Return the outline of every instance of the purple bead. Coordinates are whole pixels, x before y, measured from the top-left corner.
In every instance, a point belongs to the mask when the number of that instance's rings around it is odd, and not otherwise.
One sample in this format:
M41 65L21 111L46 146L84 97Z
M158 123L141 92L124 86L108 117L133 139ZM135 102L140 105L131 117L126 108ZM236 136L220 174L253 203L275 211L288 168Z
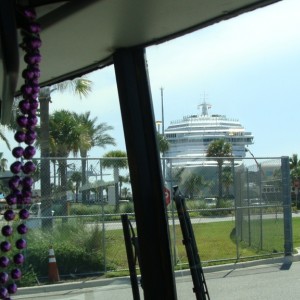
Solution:
M33 185L34 181L31 177L27 176L22 179L22 184L24 188L29 188Z
M16 158L21 158L19 157L23 156L24 149L23 148L19 146L20 147L15 147L12 151L13 156Z
M37 93L33 93L35 94L31 94L29 98L31 100L36 100L38 98L39 94Z
M10 262L9 258L5 256L1 256L0 259L0 267L2 268L6 268L10 263Z
M14 220L15 216L15 214L13 210L9 209L4 212L4 217L6 221L10 221Z
M26 134L24 133L26 132L21 131L17 131L14 136L15 140L19 143L21 143L25 141Z
M18 233L22 235L27 233L28 229L28 227L24 224L22 223L18 225L17 229Z
M27 205L31 203L31 197L29 196L22 196L22 202L21 200L20 204L24 204Z
M20 190L18 189L16 190L14 190L13 193L16 197L18 197L22 194Z
M36 168L35 164L31 161L27 161L29 162L26 162L22 168L22 170L24 173L25 174L30 174L34 172L35 172Z
M8 294L8 290L4 287L0 287L0 298L3 299L7 298Z
M40 69L36 67L33 67L32 69L34 73L34 78L39 78L41 74Z
M32 93L39 93L40 89L39 85L38 84L34 84L33 86L32 84Z
M27 9L24 9L23 13L26 18L30 20L34 20L36 17L36 13L34 9L30 8L25 8Z
M32 192L31 188L24 188L23 186L22 193L23 197L32 197Z
M33 109L37 109L39 106L39 102L36 100L31 100L30 103L30 108Z
M35 53L28 53L24 56L24 60L27 64L31 65L38 64L41 62L41 55L37 52Z
M5 284L8 280L9 277L7 273L5 272L0 272L0 282L1 284Z
M21 116L23 115L19 116L18 115L16 122L17 120L17 124L21 127L22 127L22 128L27 126L28 122L28 118L25 116Z
M33 70L28 68L26 69L24 69L22 73L22 77L25 79L30 80L34 78L35 76L35 74Z
M17 204L20 205L24 204L24 198L21 192L17 195Z
M39 33L41 31L41 27L40 24L36 23L30 23L29 26L28 30L33 33Z
M28 132L26 134L25 139L25 143L29 145L33 143L37 137L37 133L33 130L28 130Z
M23 199L23 203L26 205L31 204L32 200L31 196L29 197L24 197Z
M16 293L18 288L16 284L14 283L10 283L7 287L8 293L10 294L14 294ZM7 298L4 300L8 300Z
M26 240L21 238L22 239L19 239L16 241L16 245L17 249L21 250L22 249L23 249L27 247L27 243Z
M19 107L21 111L23 114L27 114L29 111L31 106L29 101L27 100L23 100L19 102Z
M35 50L39 48L40 48L41 44L42 44L41 39L37 37L32 37L34 38L30 38L25 41L27 46L30 50Z
M28 121L27 125L30 126L34 126L38 123L38 119L35 115L31 115L28 117Z
M23 254L19 253L18 252L15 256L14 254L13 260L15 264L19 265L24 263L25 259Z
M10 194L7 196L6 195L6 200L7 204L11 206L17 203L17 198L16 194L12 193Z
M29 114L34 115L38 114L37 113L37 109L30 109Z
M15 280L17 280L21 278L22 274L20 269L18 268L16 268L12 270L11 273L11 278Z
M2 252L7 252L11 250L11 244L7 241L2 241L0 244L0 248Z
M27 146L24 150L24 154L23 154L25 159L29 159L33 158L33 157L36 153L36 151L35 147L31 146Z
M9 225L5 225L3 226L1 232L2 230L2 235L6 237L11 236L13 233L13 228Z
M21 172L22 168L22 163L19 161L14 162L12 165L11 163L10 169L12 173L17 174L20 172Z
M21 87L21 91L24 96L29 95L31 94L33 90L31 86L29 85L24 85Z
M17 204L20 205L24 204L23 197L22 193L21 195L20 193L17 197Z
M15 175L16 176L11 177L8 182L8 187L9 185L10 189L14 189L13 190L18 188L21 183L21 180L19 176Z
M22 209L19 211L19 215L20 219L25 220L29 218L30 214L28 210L26 209Z

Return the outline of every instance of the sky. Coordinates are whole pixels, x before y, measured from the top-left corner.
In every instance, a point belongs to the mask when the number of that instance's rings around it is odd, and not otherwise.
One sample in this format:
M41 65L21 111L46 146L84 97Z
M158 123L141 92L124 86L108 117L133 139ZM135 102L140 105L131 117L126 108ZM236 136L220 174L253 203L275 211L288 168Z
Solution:
M284 0L280 2L214 25L165 43L147 48L146 52L155 119L162 120L161 100L161 88L163 88L164 120L166 130L172 120L180 119L184 116L198 113L197 106L205 101L211 104L210 114L219 114L239 120L246 130L254 134L254 144L248 147L256 157L271 157L290 156L295 153L300 154L300 139L298 135L300 82L300 0ZM86 98L81 99L69 92L61 94L57 92L53 93L49 112L65 109L79 113L90 111L92 117L97 117L99 123L105 122L115 128L109 132L116 140L117 147L94 148L88 153L90 157L99 157L111 150L126 150L114 70L113 65L86 75L93 83L91 94ZM14 161L4 143L0 141L0 150L10 162ZM10 137L12 147L16 147L16 142ZM8 137L13 136L7 132Z

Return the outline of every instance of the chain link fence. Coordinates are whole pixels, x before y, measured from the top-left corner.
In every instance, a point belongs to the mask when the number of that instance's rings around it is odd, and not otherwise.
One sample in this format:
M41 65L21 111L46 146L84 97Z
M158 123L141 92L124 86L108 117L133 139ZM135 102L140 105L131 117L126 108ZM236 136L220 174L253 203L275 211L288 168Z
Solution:
M121 219L121 214L127 214L135 230L135 220L129 172L126 158L94 159L90 158L80 159L66 159L52 158L48 160L49 174L39 172L43 167L43 161L37 160L38 170L35 174L34 203L30 205L31 216L27 222L29 228L26 266L40 278L47 277L48 247L54 248L61 277L66 276L76 277L106 273L112 271L120 271L128 269ZM291 236L287 241L287 235L291 221L289 214L291 210L290 195L284 195L284 185L290 187L289 177L284 177L282 169L287 167L283 159L222 159L222 161L197 159L178 159L162 158L162 166L166 188L170 190L172 200L172 187L176 185L185 197L201 259L204 265L266 256L283 255L289 242L292 248ZM187 262L187 258L174 202L172 201L167 207L173 260L175 268L182 268ZM45 186L43 181L49 181ZM49 190L42 190L46 186ZM290 193L289 188L285 194Z

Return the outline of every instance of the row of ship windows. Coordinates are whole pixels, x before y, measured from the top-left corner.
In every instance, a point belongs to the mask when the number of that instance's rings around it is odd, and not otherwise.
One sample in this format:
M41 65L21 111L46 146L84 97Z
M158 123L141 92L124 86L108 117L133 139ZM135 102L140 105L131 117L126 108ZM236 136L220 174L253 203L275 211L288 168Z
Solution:
M214 138L202 139L203 138L195 139L197 138L193 139L183 138L184 139L169 140L169 142L174 143L181 143L185 142L185 143L189 142L194 143L194 142L203 143L208 143L206 144L218 139ZM225 138L225 141L228 142L246 142L250 143L252 142L252 138L239 138L235 137L237 138ZM176 137L171 135L173 134L167 135L166 134L166 138L169 139L175 138Z

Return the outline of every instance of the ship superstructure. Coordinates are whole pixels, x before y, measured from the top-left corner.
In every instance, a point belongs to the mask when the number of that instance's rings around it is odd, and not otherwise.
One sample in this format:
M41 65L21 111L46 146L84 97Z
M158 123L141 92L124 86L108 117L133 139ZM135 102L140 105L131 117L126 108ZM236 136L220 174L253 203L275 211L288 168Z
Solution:
M208 112L212 105L204 102L197 107L201 110L201 114L186 116L180 120L172 121L169 127L165 131L165 136L170 144L170 148L164 155L165 157L200 158L206 157L207 150L210 143L221 138L232 145L232 153L234 157L241 158L245 157L245 147L249 145L253 144L253 136L251 132L244 131L246 130L237 119L230 119L223 115L211 114L210 116Z

